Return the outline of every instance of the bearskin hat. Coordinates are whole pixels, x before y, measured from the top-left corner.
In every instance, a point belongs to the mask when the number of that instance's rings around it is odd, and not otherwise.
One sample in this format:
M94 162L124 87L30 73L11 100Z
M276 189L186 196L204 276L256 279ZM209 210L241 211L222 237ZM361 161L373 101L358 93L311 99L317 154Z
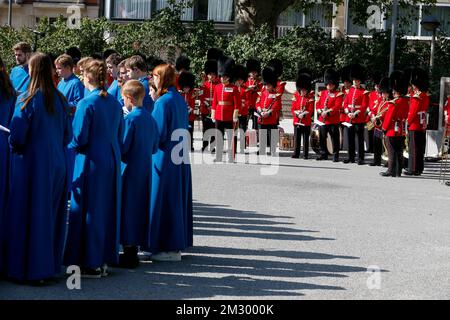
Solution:
M262 74L263 83L266 84L270 84L276 87L278 80L277 74L276 73L273 68L269 67L267 67L263 69Z
M183 88L188 87L191 89L194 89L195 87L195 76L190 72L186 71L180 73L178 81L178 84L181 89L185 89Z
M247 59L246 66L247 68L249 73L251 72L255 72L258 74L262 73L261 72L261 65L260 61L259 61L255 59L249 59L248 61Z
M327 69L325 72L324 77L324 81L326 85L329 84L333 84L336 86L340 85L339 84L339 73L337 72L333 69Z
M180 56L176 59L175 66L176 70L179 72L184 69L185 71L189 71L190 69L190 64L191 62L189 58L185 56Z
M380 83L377 83L381 92L385 92L390 93L392 90L390 86L390 79L388 77L384 77L378 82Z
M364 67L359 64L352 64L350 67L350 76L351 80L360 80L363 84L366 80L366 71Z
M296 83L296 87L299 92L302 89L304 89L309 92L310 90L311 92L312 84L312 79L310 74L306 73L301 73L297 76Z
M342 82L347 82L351 83L352 81L350 75L350 70L351 66L350 65L346 65L348 66L345 66L339 70L340 78Z
M148 71L151 72L158 66L166 63L165 62L165 61L157 57L149 57L145 59L147 66Z
M206 75L213 73L217 75L218 71L218 64L217 60L207 60L204 66L204 71Z
M220 77L225 76L230 77L228 78L233 78L234 74L235 62L232 58L224 56L225 57L221 57L218 61L218 74Z
M82 55L80 49L76 47L71 47L66 50L66 54L67 54L72 57L73 60L75 64L81 59Z
M207 60L217 60L217 61L222 57L224 56L223 51L221 49L215 48L209 48L207 52Z
M390 76L390 85L392 89L393 90L398 92L403 95L406 95L408 91L408 82L406 78L405 77L405 73L401 71L393 71Z
M421 68L415 67L417 68L414 68L411 74L411 78L409 80L410 84L416 86L419 90L423 92L427 92L429 89L429 77L428 72Z
M112 49L106 49L102 54L102 59L105 60L112 54L117 53L119 53L116 50Z
M270 60L267 65L268 67L272 67L278 79L279 78L282 76L283 72L283 64L281 60L276 58L271 60Z
M236 65L234 71L234 80L247 80L248 76L248 70L245 66L238 64L240 65Z

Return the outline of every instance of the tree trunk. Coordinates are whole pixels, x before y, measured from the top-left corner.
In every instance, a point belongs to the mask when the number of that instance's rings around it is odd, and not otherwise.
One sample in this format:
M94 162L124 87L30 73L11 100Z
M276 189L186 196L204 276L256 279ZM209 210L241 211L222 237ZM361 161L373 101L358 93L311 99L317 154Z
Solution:
M253 31L258 27L265 23L269 24L275 32L277 21L280 14L295 2L295 0L236 0L236 29L238 33L248 33Z

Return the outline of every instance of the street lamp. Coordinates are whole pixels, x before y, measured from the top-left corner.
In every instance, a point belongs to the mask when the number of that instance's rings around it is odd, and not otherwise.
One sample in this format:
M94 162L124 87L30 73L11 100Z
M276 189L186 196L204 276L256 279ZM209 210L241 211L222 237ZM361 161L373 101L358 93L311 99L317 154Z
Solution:
M435 40L436 38L436 31L439 27L440 26L440 22L433 16L428 16L424 18L423 18L421 22L421 24L425 30L433 32L432 37L431 45L430 62L430 71L431 73L433 68L434 62Z

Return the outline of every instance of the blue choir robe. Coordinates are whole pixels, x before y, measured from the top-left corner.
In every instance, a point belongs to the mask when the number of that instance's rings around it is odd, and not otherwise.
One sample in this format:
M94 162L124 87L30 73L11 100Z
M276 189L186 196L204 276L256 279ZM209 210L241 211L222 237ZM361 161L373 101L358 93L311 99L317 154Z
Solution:
M121 180L121 160L120 147L123 134L123 123L122 108L113 96L99 97L100 89L94 89L87 97L79 102L73 122L73 138L71 145L76 151L75 165L71 189L71 205L69 215L69 226L64 261L64 265L76 265L87 268L100 268L104 263L111 264L118 264L120 226Z
M121 244L147 247L149 242L150 212L150 205L152 178L152 156L157 150L159 140L158 135L158 130L155 121L149 112L142 108L134 108L125 118L124 135L122 147L122 203L121 226Z
M11 170L11 187L5 219L6 239L6 261L7 275L12 278L23 281L42 280L51 278L60 273L66 232L67 218L67 207L68 193L65 155L66 147L72 138L72 129L69 117L69 108L65 100L59 93L55 91L55 111L52 115L45 109L43 93L38 90L25 109L21 110L24 103L23 99L28 93L19 96L11 123L10 145L12 149Z
M153 253L183 250L193 245L193 220L191 168L189 163L178 164L172 161L171 155L173 150L180 147L180 141L183 141L183 151L175 153L188 158L190 148L188 126L188 111L186 103L175 87L171 87L167 93L163 95L156 101L154 110L152 114L157 124L160 138L157 152L153 157L152 188L150 226L151 224L149 251ZM183 130L184 139L176 139L172 141L172 132Z
M8 139L9 135L7 132L0 130L0 274L3 269L3 250L5 230L3 228L3 218L6 210L6 206L9 189L9 173L10 149ZM11 97L6 98L6 96L0 92L0 125L9 129L12 116L13 115L16 98L15 92Z
M147 77L143 77L138 80L143 84L145 92L145 95L143 103L143 108L149 112L151 113L153 110L154 106L154 102L152 98L150 97L149 86L149 81Z
M75 110L80 100L84 98L85 88L79 79L74 73L69 78L61 80L58 84L57 88L66 98L68 102L70 107Z
M116 98L117 102L118 101L123 108L124 104L121 94L121 89L119 85L117 80L114 80L111 84L107 91L108 91L108 95L109 94Z
M79 102L84 98L85 88L82 83L76 75L72 73L70 77L66 79L62 79L58 84L57 89L64 95L67 100L71 110L72 121L73 119L73 115ZM68 166L67 171L69 182L71 182L73 176L73 172L75 156L75 150L72 148L68 148L67 156L68 156L67 162Z
M18 95L22 94L23 93L28 90L28 89L30 82L29 70L28 65L24 66L17 66L12 69L10 73L10 79L17 94Z

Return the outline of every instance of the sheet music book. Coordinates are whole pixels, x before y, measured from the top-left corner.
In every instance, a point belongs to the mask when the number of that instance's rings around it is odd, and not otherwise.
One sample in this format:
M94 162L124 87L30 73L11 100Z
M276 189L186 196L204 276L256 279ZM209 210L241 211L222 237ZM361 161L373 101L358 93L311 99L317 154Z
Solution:
M326 124L321 121L317 120L314 122L320 126L324 126Z
M7 128L1 125L0 126L0 131L5 132L9 134L10 132L11 131Z
M347 127L349 128L352 127L352 124L351 124L347 122L343 122L342 124Z

